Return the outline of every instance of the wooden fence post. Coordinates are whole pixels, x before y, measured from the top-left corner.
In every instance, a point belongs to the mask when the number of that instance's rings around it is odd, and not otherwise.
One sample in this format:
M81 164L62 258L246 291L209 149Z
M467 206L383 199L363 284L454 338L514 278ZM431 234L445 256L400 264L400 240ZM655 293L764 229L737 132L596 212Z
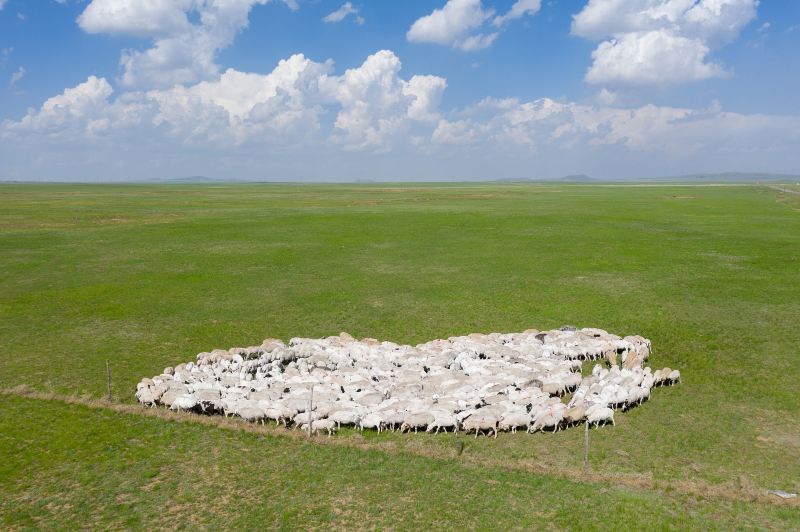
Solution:
M313 404L313 393L314 385L312 384L311 386L309 399L307 420L308 418L308 437L311 438L312 436L312 426L313 420L312 416Z
M107 396L109 403L112 399L111 394L111 377L109 361L107 359L106 363L107 375Z
M589 442L589 421L585 422L584 441L584 461L583 465L584 473L588 473L588 464Z

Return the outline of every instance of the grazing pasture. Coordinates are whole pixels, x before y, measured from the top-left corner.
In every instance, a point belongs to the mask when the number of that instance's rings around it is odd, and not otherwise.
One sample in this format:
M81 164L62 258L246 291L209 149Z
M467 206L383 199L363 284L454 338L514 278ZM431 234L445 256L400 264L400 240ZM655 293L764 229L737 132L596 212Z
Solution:
M82 522L101 527L185 524L244 526L443 526L457 517L474 526L636 526L641 518L665 526L798 528L799 504L766 495L767 489L800 490L800 197L760 186L465 184L410 185L5 185L0 186L0 407L0 522L6 527ZM298 433L141 409L135 402L136 382L212 348L260 344L264 338L319 337L340 333L411 343L472 332L555 328L565 324L599 327L620 334L640 334L653 342L649 366L681 368L682 385L655 393L648 405L620 417L615 428L591 430L590 475L582 477L582 431L472 439L348 431L308 444ZM113 406L103 407L106 359L111 362ZM241 493L241 502L221 498L220 492Z

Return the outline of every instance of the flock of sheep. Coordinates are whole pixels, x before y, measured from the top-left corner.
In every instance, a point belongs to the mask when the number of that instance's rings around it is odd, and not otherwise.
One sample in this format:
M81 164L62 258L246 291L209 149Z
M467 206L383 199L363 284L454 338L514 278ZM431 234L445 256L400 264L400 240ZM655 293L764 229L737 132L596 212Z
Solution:
M269 420L329 435L345 424L362 429L440 432L457 430L497 435L497 431L555 431L585 422L595 426L614 422L614 410L631 408L648 399L654 387L679 382L680 372L667 368L655 371L643 366L651 351L650 341L640 336L619 337L600 329L566 327L548 331L528 330L521 333L471 334L412 346L366 338L358 341L346 333L321 339L294 338L287 344L272 338L257 346L200 353L195 361L165 369L161 375L140 381L135 395L144 405L163 405L171 409L237 416L255 422ZM583 360L601 360L607 363L595 365L590 376L580 375ZM567 403L563 397L572 394Z

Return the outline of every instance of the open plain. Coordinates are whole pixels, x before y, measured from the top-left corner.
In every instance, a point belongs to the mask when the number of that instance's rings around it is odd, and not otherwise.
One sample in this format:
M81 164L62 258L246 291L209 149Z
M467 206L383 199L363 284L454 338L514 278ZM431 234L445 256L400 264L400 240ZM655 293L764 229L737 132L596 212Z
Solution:
M655 528L799 528L800 505L767 493L771 489L800 492L800 197L763 186L455 184L283 185L101 185L5 184L0 187L0 521L2 528L56 527L75 522L102 528L279 527L441 527L458 522L470 528L640 528L644 519ZM565 324L599 327L620 334L640 334L652 341L651 366L681 368L682 385L659 390L647 405L619 417L615 426L591 430L590 473L583 473L583 431L501 435L497 438L343 431L309 441L300 432L141 407L134 397L138 380L214 347L259 344L264 338L321 337L340 333L411 343L473 332L555 328ZM112 402L105 400L107 359L111 366Z

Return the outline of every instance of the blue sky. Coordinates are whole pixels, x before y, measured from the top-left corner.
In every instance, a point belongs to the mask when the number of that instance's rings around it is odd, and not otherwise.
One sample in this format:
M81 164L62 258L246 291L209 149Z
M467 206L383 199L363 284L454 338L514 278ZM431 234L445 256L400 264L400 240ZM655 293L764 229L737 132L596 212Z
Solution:
M619 178L733 170L800 173L800 59L800 2L758 0L423 0L342 2L337 0L0 0L0 179L110 180L176 177L187 175L276 180L551 178L573 173Z

